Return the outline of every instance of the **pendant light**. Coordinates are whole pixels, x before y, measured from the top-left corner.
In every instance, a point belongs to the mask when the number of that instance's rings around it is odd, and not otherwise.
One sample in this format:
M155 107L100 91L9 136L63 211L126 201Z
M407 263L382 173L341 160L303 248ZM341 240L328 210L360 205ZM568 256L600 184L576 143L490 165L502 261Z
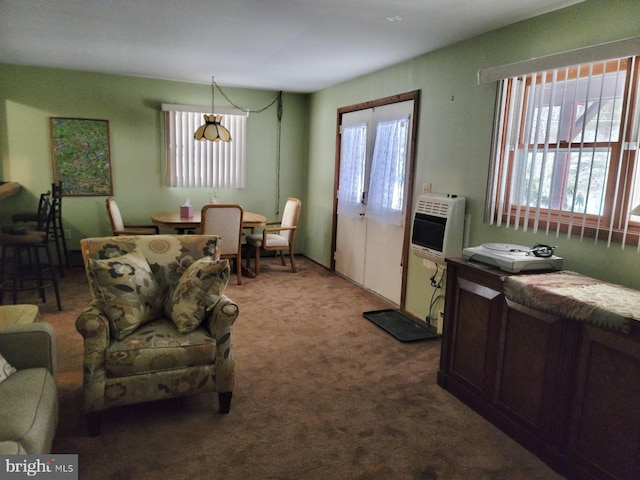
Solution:
M212 105L211 109L212 115L203 115L205 123L196 130L194 137L197 140L208 140L216 142L222 141L225 142L231 142L231 137L229 131L221 124L222 116L220 115L215 115L214 104L214 100L215 84L214 77L212 77L211 87Z

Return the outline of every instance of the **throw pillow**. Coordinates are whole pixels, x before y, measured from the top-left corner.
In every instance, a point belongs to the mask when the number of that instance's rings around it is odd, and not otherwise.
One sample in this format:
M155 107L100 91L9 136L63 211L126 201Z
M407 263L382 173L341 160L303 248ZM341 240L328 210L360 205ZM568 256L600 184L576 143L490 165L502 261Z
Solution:
M218 296L222 294L228 283L230 269L228 259L216 260L212 257L203 257L189 266L173 289L165 305L165 312L174 322L179 332L186 333L195 330L203 321L207 305L207 298L213 295Z
M109 319L112 335L120 341L141 325L162 315L162 299L161 292L145 256L135 249L133 252L117 257L106 259L89 259L89 266L90 272L93 277L100 296L97 300Z
M0 353L0 383L1 383L12 374L16 372L17 371L15 367L13 367Z

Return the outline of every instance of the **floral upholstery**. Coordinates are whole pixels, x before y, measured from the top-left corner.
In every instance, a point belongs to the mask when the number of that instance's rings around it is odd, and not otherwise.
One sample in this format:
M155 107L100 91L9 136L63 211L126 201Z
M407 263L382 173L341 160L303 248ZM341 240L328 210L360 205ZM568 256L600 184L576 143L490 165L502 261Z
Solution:
M93 301L77 318L76 327L84 339L84 410L88 415L111 407L210 391L219 392L222 412L229 411L223 404L223 392L228 403L234 384L234 359L232 347L232 326L238 315L238 306L224 294L225 280L229 274L228 260L220 260L222 266L212 280L212 288L199 292L197 314L203 316L202 321L190 332L180 333L167 313L167 304L161 318L149 319L117 338L104 306L105 298L98 277L91 270L93 261L119 258L138 251L145 257L163 301L173 297L175 289L190 266L200 259L213 256L217 260L217 237L210 235L139 235L81 239L81 248Z
M149 265L143 254L137 250L118 257L98 260L89 258L87 272L94 278L94 283L99 294L96 299L110 320L111 332L114 337L121 340L140 326L145 323L161 316L163 299Z
M223 261L215 260L210 257L203 257L192 264L183 274L177 285L173 289L171 294L167 298L165 309L166 315L172 319L180 333L191 332L199 326L204 318L207 305L207 300L211 294L217 295L225 289L228 283L230 269L228 260Z

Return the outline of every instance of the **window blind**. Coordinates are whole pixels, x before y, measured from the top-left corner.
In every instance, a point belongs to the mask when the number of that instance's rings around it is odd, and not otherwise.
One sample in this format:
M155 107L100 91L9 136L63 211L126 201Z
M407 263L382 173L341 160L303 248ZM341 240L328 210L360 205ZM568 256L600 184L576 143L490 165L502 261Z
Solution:
M240 189L245 188L246 176L246 135L247 113L236 109L216 108L216 114L223 115L222 123L230 132L231 142L196 141L193 134L203 122L203 113L212 113L205 107L196 107L162 104L164 118L164 143L166 163L165 185L172 187L201 188L231 188Z
M640 54L640 37L631 37L626 39L590 46L517 62L478 70L478 83L480 84L497 81L513 77L567 66L616 58L628 57Z
M582 240L587 234L597 240L605 238L609 247L614 240L625 245L632 230L637 241L638 225L630 231L630 221L640 222L640 217L630 215L629 210L640 203L638 179L638 140L640 133L638 89L630 87L638 78L638 58L633 57L578 65L513 77L500 82L498 96L486 210L491 224L536 232L542 227L547 234L565 231L569 239L576 234Z

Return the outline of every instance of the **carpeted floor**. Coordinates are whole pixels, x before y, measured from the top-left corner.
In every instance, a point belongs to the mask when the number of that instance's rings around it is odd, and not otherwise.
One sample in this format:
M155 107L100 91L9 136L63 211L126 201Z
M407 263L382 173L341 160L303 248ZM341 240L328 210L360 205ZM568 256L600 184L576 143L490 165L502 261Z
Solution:
M241 313L233 329L236 360L236 386L229 416L218 415L217 396L210 394L115 409L105 414L101 436L88 438L81 418L82 340L75 330L75 317L90 301L83 270L77 267L62 279L63 312L56 312L54 299L41 306L43 320L53 324L57 334L59 355L60 422L53 448L54 453L79 453L80 479L219 479L232 480L293 479L298 480L365 479L502 479L507 480L559 479L546 465L436 385L441 340L403 344L361 316L362 312L390 307L381 300L302 257L296 275L273 259L264 260L263 274L238 286L232 281L225 292L238 303Z

